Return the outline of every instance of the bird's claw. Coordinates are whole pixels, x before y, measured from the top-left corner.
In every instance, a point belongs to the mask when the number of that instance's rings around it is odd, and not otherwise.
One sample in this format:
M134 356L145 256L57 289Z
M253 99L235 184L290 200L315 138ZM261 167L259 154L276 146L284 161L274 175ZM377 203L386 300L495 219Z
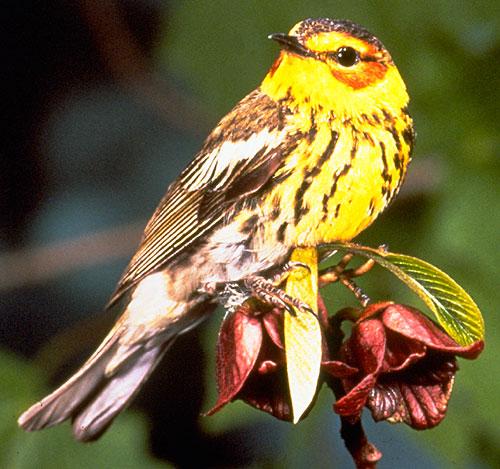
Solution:
M276 271L272 277L271 283L276 286L280 285L282 283L287 279L291 272L299 268L303 268L310 272L310 268L307 264L297 261L289 261L284 264Z
M244 280L245 285L250 291L252 296L262 301L286 310L292 315L296 315L295 309L316 315L313 309L307 304L298 299L288 295L285 291L278 287L271 281L259 276L251 276Z

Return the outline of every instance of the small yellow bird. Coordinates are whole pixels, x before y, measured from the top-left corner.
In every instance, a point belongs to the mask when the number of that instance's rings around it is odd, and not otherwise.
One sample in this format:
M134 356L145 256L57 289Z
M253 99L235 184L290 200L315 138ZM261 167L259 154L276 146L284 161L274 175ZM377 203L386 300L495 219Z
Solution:
M120 309L121 317L97 350L73 377L22 415L18 422L25 430L38 430L72 418L75 438L85 441L99 437L120 411L128 405L178 335L192 328L212 312L218 301L230 306L251 295L286 307L298 304L268 279L290 268L288 260L294 248L315 246L336 241L350 240L372 223L395 196L404 178L414 139L412 121L407 111L408 97L405 85L391 57L379 40L362 27L349 21L319 18L301 21L287 34L270 35L281 47L281 52L260 86L244 98L216 126L195 158L171 185L145 229L141 244L122 277L108 307Z

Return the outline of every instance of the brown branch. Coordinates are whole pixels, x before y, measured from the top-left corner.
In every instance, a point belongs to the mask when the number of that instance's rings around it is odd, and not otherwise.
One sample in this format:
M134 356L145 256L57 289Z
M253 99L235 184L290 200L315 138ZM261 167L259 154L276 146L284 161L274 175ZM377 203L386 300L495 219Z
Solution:
M362 425L361 418L353 420L347 417L341 417L341 428L340 432L345 445L352 457L357 469L376 469L378 461L382 458L382 454L373 444L368 441ZM337 359L344 335L341 328L341 324L343 319L343 314L330 317L329 325L332 329L331 336L335 338L335 342L330 342L332 356ZM326 377L329 386L333 391L337 401L345 395L345 391L340 380L330 375ZM325 304L321 301L323 309Z
M144 223L135 223L113 228L100 232L90 234L74 239L62 241L51 245L26 249L0 255L0 291L41 283L58 277L65 273L86 267L102 264L112 260L130 256L139 242Z
M360 419L355 422L350 422L348 418L342 417L341 420L341 430L340 432L345 444L353 459L357 469L372 469L376 468L377 462L381 459L382 453L371 443L367 439Z

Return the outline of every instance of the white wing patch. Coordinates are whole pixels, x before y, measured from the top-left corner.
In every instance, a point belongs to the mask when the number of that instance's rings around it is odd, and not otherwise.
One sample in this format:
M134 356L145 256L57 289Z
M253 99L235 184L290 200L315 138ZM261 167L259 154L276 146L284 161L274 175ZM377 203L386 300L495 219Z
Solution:
M212 190L217 190L223 188L228 180L231 176L237 164L242 161L254 158L256 154L264 148L271 149L277 146L283 137L282 132L271 131L264 129L259 132L252 135L246 140L227 141L207 155L205 155L202 164L198 167L194 178L187 178L182 182L182 186L192 191L204 188L209 183L215 180L224 172L225 176L221 178L215 186L211 187Z

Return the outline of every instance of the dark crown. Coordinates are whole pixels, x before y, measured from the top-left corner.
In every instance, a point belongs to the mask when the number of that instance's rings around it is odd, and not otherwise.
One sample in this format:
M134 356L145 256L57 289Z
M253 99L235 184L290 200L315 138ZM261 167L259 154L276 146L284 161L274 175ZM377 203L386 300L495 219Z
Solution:
M384 49L383 44L372 34L367 30L361 26L348 20L338 20L326 18L309 18L303 21L302 21L296 33L302 39L308 39L311 35L323 32L330 32L334 31L343 32L365 41L373 45L379 49Z

